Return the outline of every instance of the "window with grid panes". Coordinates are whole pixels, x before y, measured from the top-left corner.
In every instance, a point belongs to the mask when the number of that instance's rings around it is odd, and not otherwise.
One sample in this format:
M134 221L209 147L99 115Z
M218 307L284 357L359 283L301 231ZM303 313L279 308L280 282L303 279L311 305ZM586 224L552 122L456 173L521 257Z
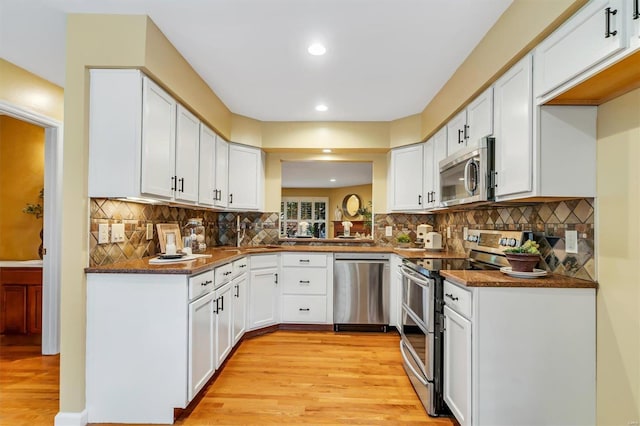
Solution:
M327 213L328 197L283 197L281 204L280 220L280 234L283 238L306 237L327 238ZM298 235L298 224L303 221L309 224L307 235Z

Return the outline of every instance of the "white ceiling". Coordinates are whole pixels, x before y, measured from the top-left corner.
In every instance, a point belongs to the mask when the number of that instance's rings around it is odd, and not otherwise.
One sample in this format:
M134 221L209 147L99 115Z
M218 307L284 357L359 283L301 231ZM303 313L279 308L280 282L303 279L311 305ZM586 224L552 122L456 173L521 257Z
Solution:
M372 163L364 162L354 162L304 161L302 162L282 162L282 180L281 187L286 188L332 188L370 184L372 183ZM329 180L333 178L337 180L334 183Z
M229 108L235 113L267 121L387 121L421 112L513 0L0 0L0 55L7 60L64 87L65 13L147 14ZM328 49L326 55L315 58L306 52L307 46L316 41L322 41ZM322 114L313 109L320 101L330 108Z

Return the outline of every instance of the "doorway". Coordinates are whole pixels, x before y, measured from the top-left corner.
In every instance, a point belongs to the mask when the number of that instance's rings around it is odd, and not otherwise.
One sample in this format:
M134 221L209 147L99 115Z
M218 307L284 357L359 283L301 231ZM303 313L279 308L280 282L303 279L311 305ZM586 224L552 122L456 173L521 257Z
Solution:
M32 112L22 107L0 100L0 113L43 128L45 136L44 151L45 160L44 173L44 192L47 201L43 203L43 239L42 312L42 354L47 355L59 354L60 350L60 285L61 263L61 229L62 207L61 199L62 175L63 126L61 122L40 114Z

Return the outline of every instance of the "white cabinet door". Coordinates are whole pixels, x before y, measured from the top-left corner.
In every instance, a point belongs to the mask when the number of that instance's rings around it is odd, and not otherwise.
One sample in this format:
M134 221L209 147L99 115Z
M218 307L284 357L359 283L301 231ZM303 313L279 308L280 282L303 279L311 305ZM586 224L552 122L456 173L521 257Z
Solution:
M495 164L496 174L496 196L501 196L523 192L531 191L532 187L533 159L532 144L533 140L532 123L532 89L531 82L532 66L531 55L527 55L494 83L495 118L495 127L494 132L496 148Z
M200 128L199 166L199 187L198 204L206 206L213 206L215 201L215 161L216 139L216 134L210 129L201 123Z
M233 280L231 284L233 303L233 346L242 338L246 328L247 298L247 284L248 280L246 272Z
M391 210L401 211L410 210L420 210L424 209L423 196L423 144L418 144L392 150L391 155L391 164L390 171L391 181L390 202Z
M149 78L143 77L143 109L142 142L141 187L141 193L169 199L173 197L177 183L175 173L175 143L176 101Z
M262 155L260 149L241 145L229 144L229 178L228 185L229 189L228 208L256 210L259 208L260 200L260 192L264 190L261 185L262 179Z
M181 105L177 105L177 112L176 142L175 155L175 173L177 180L175 195L175 199L179 201L186 201L195 203L198 199L198 184L199 174L198 170L199 158L200 120Z
M230 282L215 291L216 326L216 366L220 367L230 352L232 347L233 331L233 303Z
M189 338L188 391L188 400L191 401L194 397L213 375L216 369L215 342L216 331L215 312L215 294L212 292L189 304Z
M631 2L629 15L631 20L630 27L630 48L635 49L640 48L640 0L628 0Z
M440 180L439 163L448 156L447 149L447 130L446 126L438 131L432 138L434 146L434 166L433 171L434 175L433 182L432 207L439 207L441 198L440 191Z
M465 128L467 121L467 110L465 109L452 118L446 125L447 131L447 150L449 156L466 146L465 132Z
M493 87L492 86L472 101L467 108L467 124L465 136L469 144L475 143L482 138L493 134Z
M537 46L535 50L535 90L536 96L542 96L548 93L607 58L626 47L626 35L624 31L624 15L623 0L591 0L586 6L568 20L558 29Z
M278 268L268 268L259 270L251 271L250 284L250 295L249 308L250 328L253 329L275 324L279 322L279 317L278 313L279 305Z
M472 385L471 381L472 371L471 322L445 305L444 310L445 321L444 342L443 381L444 399L461 426L471 426L471 393Z
M228 197L228 162L229 144L221 138L217 136L216 140L215 159L215 188L216 194L214 203L216 207L227 207Z

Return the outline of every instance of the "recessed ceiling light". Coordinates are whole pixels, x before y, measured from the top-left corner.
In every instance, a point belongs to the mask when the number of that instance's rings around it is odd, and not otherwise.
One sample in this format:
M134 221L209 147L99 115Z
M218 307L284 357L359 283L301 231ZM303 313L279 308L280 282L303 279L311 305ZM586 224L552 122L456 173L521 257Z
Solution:
M325 46L319 43L314 43L309 46L308 49L309 54L316 56L320 56L325 54L326 50Z
M335 178L331 178L330 181L331 182L336 182L336 179Z
M323 104L320 104L315 107L315 110L320 112L324 112L328 110L328 108L327 106Z
M323 149L322 152L325 153L330 153L333 151L330 149Z

